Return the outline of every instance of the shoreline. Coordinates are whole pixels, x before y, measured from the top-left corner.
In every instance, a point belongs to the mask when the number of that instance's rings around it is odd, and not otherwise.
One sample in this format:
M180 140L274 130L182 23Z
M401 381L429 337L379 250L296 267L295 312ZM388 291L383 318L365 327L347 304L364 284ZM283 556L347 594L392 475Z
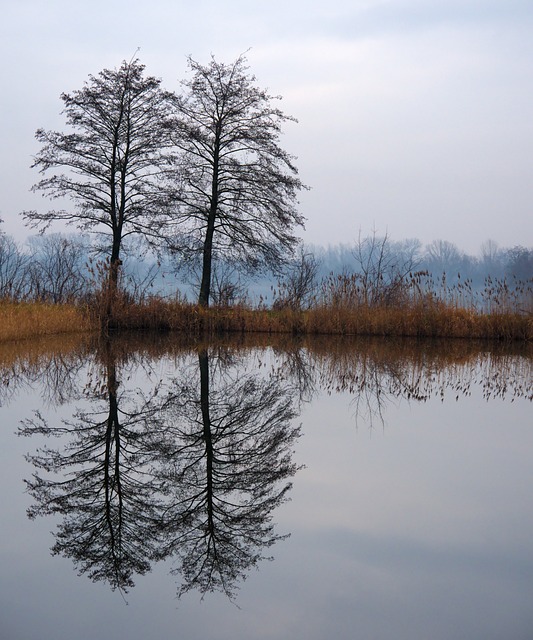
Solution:
M124 303L120 301L113 305L111 318L104 322L97 309L75 304L54 304L31 302L0 302L0 342L17 341L45 336L103 332L116 333L127 331L164 333L173 332L194 336L214 336L226 333L249 333L282 334L296 336L366 336L488 340L529 342L533 340L533 316L514 312L486 314L459 307L423 304L399 307L370 307L360 306L355 308L320 306L307 310L254 308L242 306L205 308L196 305L153 298L144 303Z

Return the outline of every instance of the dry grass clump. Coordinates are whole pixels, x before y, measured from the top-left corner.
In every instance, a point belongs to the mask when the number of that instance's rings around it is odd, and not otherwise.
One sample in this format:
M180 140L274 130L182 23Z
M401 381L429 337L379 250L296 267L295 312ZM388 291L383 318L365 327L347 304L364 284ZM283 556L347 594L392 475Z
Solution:
M0 306L0 341L20 340L27 338L50 335L86 332L94 328L89 317L82 308L71 305L48 304L35 302L19 302L1 301Z

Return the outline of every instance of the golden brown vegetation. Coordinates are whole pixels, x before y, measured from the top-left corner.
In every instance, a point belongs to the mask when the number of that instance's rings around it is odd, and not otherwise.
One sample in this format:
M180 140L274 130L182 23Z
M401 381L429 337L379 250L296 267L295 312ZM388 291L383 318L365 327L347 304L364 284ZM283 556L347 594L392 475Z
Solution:
M245 305L206 308L177 301L166 301L159 298L153 298L141 303L116 302L114 306L112 326L118 329L172 331L184 332L192 335L217 334L228 332L250 333L255 332L301 335L362 335L522 340L530 341L533 337L533 315L508 311L484 313L450 304L425 300L399 307L379 306L317 305L309 310L254 308Z
M322 281L320 288L306 305L296 302L297 296L278 295L271 307L240 304L214 306L209 309L178 300L170 301L154 297L136 303L123 297L115 299L112 313L116 327L134 329L159 329L185 332L195 335L230 332L305 335L344 335L428 337L510 340L531 340L533 336L533 281L512 283L488 279L483 290L474 290L468 280L449 286L444 278L436 283L428 272L416 272L407 277L389 281L382 279L363 281L359 274L333 274ZM99 303L96 308L109 308L108 304Z
M93 325L86 312L82 307L71 305L48 304L35 302L20 302L0 301L0 341L18 340L49 335L78 333L90 331Z
M417 281L407 289L401 288L387 297L372 303L365 302L355 280L342 276L326 281L321 293L307 310L275 304L271 307L243 305L203 307L185 302L179 299L171 300L155 296L136 301L126 294L117 294L112 301L102 293L79 305L64 305L0 302L0 342L47 335L118 330L178 332L192 336L214 335L228 332L303 335L399 336L531 341L533 337L533 316L529 291L519 297L505 289L497 291L493 287L487 300L490 304L480 305L468 300L468 289L457 289L438 296L419 285Z

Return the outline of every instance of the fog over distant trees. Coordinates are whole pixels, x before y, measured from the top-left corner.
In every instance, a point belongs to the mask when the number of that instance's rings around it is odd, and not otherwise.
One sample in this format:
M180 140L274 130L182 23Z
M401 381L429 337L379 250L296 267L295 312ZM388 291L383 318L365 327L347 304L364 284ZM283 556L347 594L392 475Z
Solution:
M362 283L368 287L372 280L390 286L400 278L407 278L417 273L426 273L437 287L443 280L449 285L455 282L468 282L473 289L482 289L491 280L528 282L533 278L533 246L500 247L494 240L482 241L478 255L467 254L451 241L437 240L425 245L418 239L394 240L388 236L375 233L361 235L353 244L343 243L326 246L301 244L287 263L283 275L267 273L258 278L249 278L234 265L218 259L212 273L211 294L214 304L231 304L238 302L273 304L280 301L297 308L309 307L321 281L333 276L356 274ZM0 299L35 300L57 303L72 301L91 295L98 285L94 265L100 250L86 235L53 233L31 237L22 245L0 229ZM184 270L171 254L159 256L138 244L130 247L126 244L124 252L129 256L121 272L121 287L137 301L151 295L176 296L194 301L198 285L189 269Z
M371 238L381 242L385 241L387 255L399 265L409 259L414 270L426 270L436 277L441 277L443 273L453 279L459 275L464 279L470 278L477 285L482 284L487 275L494 278L513 277L525 280L533 277L533 248L519 245L512 247L501 247L493 240L487 240L481 243L479 253L475 255L464 252L455 243L445 240L436 240L424 246L419 239L411 239L396 241L386 236L379 237L370 235L361 242L369 242ZM320 272L324 275L330 272L357 271L360 249L357 244L351 245L344 243L325 247L314 245L308 246L308 251L314 254L321 266Z

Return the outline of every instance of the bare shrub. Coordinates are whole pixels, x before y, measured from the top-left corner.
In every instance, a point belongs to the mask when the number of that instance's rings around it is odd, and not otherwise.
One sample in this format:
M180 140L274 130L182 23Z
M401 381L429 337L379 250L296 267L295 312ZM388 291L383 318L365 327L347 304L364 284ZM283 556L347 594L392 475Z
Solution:
M80 298L84 293L88 284L87 274L85 265L87 248L83 238L66 237L60 234L50 234L31 238L29 244L31 252L28 262L28 279L29 293L32 299L45 302L60 303L72 302Z
M315 303L318 286L318 279L319 263L313 254L300 248L296 258L287 267L284 277L278 284L278 290L276 299L274 302L273 307L277 309L287 308L298 310L310 308Z
M0 233L0 299L5 299L18 300L26 296L27 290L27 273L26 268L28 260L26 256L22 253L15 241L8 235Z

